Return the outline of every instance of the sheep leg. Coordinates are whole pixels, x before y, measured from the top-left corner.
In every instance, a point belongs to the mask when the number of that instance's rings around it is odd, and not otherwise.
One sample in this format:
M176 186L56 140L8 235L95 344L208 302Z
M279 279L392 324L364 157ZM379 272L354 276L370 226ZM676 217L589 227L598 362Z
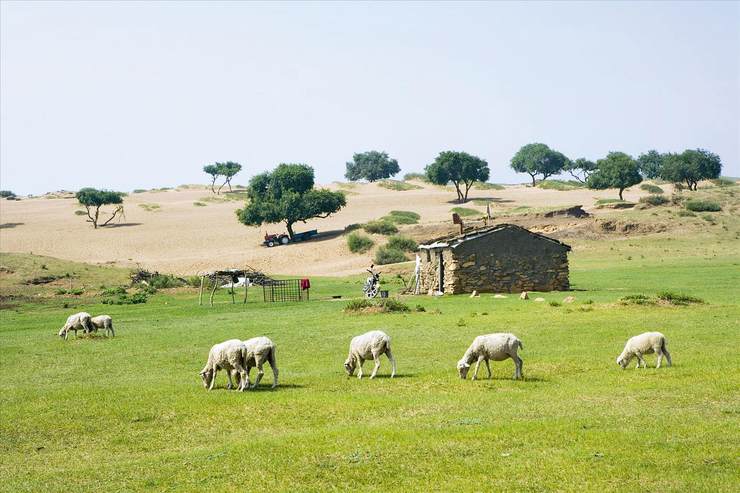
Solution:
M390 348L389 347L386 351L386 355L391 363L392 367L391 379L392 378L394 378L396 373L396 362L391 352Z
M360 358L358 358L358 370L359 368L358 375L358 379L361 379L363 375L363 369L364 359Z
M492 374L489 361L490 360L486 359L485 362L488 374L488 378L489 380L492 379Z
M479 369L480 364L484 359L484 357L482 356L477 360L472 380L477 380L477 376Z
M109 332L111 337L115 337L115 334L114 329L112 324L112 322L108 328L107 328Z
M647 364L643 358L641 353L636 353L636 356L638 360L637 367L638 368L639 368L641 363L642 363L643 368L647 368Z
M263 363L264 365L264 360L263 360L256 356L255 361L257 369L258 370L253 388L257 388L264 374Z
M226 369L227 379L228 379L227 390L232 390L233 386L232 377L232 373L235 371L232 369L228 369L227 371Z
M247 390L251 388L250 380L249 376L251 371L252 366L247 365L246 367L245 374L245 380L243 388L243 390Z
M663 357L663 354L659 347L659 349L656 352L657 356L656 367L656 369L658 369L662 366L661 365Z
M523 360L516 355L515 356L515 379L521 379L522 377L522 372Z
M374 367L370 377L370 379L374 379L380 366L380 359L379 355L374 355L373 357L374 363Z
M666 348L663 348L662 351L666 358L667 362L667 366L672 366L672 363L670 354Z
M278 373L279 373L274 356L275 355L271 356L271 357L269 362L273 373L273 383L271 387L273 389L277 387L278 383Z
M211 380L208 391L213 390L215 383L217 374L217 370L218 371L216 366L213 366L210 371L211 373Z

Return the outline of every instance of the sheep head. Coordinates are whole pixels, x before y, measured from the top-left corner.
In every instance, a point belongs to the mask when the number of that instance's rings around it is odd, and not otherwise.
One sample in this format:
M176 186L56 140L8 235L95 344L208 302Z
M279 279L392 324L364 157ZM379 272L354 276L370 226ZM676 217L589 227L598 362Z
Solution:
M344 363L344 368L348 376L352 376L354 372L355 368L354 361L352 358L348 358Z
M471 365L464 360L460 360L457 365L458 372L461 379L466 379L467 375L468 372Z
M58 333L58 336L63 338L66 334L66 326L65 326L61 328Z
M632 354L627 354L623 353L616 359L616 363L623 369L627 369L626 368L629 364L632 358Z
M204 388L208 389L210 385L211 381L213 377L213 373L212 370L204 370L200 372L200 376L202 380L204 387Z

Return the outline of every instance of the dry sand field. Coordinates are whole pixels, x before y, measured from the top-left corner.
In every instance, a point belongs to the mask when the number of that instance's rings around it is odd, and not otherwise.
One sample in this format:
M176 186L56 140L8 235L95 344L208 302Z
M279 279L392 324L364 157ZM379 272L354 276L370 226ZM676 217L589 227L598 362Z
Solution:
M421 225L449 221L455 198L455 191L417 182L421 189L394 191L372 184L341 185L333 183L326 188L346 190L347 206L332 217L296 224L296 232L317 228L323 237L312 241L273 248L262 247L261 243L264 232L285 232L284 224L264 225L259 228L244 226L237 221L234 211L244 205L241 200L212 202L213 194L205 187L129 194L125 199L125 219L110 226L95 230L83 217L74 214L81 208L73 198L36 198L0 202L0 251L41 254L67 260L123 266L139 265L149 270L186 275L206 270L248 265L273 274L340 275L360 273L370 262L371 254L359 255L350 253L342 233L347 225L376 219L393 210L406 210L421 214ZM488 198L495 213L518 206L545 207L579 204L591 212L597 199L617 197L615 190L600 191L581 189L566 191L548 190L517 185L500 190L471 190L470 198ZM634 187L625 193L625 200L635 201L646 192ZM468 202L464 206L485 212L485 207ZM159 208L147 210L141 204L156 204Z

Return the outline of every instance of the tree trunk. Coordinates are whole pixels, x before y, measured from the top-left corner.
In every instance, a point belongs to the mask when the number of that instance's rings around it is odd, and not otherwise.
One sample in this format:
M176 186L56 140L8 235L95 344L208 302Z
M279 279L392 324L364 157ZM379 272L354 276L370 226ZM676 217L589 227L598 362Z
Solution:
M460 189L459 182L455 181L453 181L453 183L456 189L457 195L457 199L458 203L462 203L463 195Z
M469 189L472 187L473 182L470 182L469 185L466 181L465 183L465 192L463 200L463 202L467 202L468 198Z
M230 182L231 178L227 178L226 183L227 183L229 188L229 192L232 192L232 188Z
M536 185L535 174L530 174L530 175L532 179L532 186L533 188L537 186Z
M96 207L95 216L93 220L94 229L97 229L97 225L99 214L99 210L100 206Z
M288 232L288 234L291 240L293 239L294 235L293 229L292 228L293 222L286 222L286 228Z
M624 188L620 188L619 191L619 199L622 200L623 200L623 192Z
M214 176L213 175L211 186L212 193L216 193L214 186L215 186L216 177Z

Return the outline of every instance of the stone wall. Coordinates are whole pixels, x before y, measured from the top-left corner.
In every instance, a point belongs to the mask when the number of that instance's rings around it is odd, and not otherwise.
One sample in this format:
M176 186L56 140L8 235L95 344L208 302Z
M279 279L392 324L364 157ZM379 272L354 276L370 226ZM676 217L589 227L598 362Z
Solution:
M477 292L507 292L569 290L568 248L561 244L538 237L518 228L505 228L480 238L469 240L460 244L454 249L447 248L442 251L445 270L444 292L452 294ZM422 293L427 293L432 287L437 290L437 255L432 251L428 262L426 252L422 252L422 274L421 279Z

